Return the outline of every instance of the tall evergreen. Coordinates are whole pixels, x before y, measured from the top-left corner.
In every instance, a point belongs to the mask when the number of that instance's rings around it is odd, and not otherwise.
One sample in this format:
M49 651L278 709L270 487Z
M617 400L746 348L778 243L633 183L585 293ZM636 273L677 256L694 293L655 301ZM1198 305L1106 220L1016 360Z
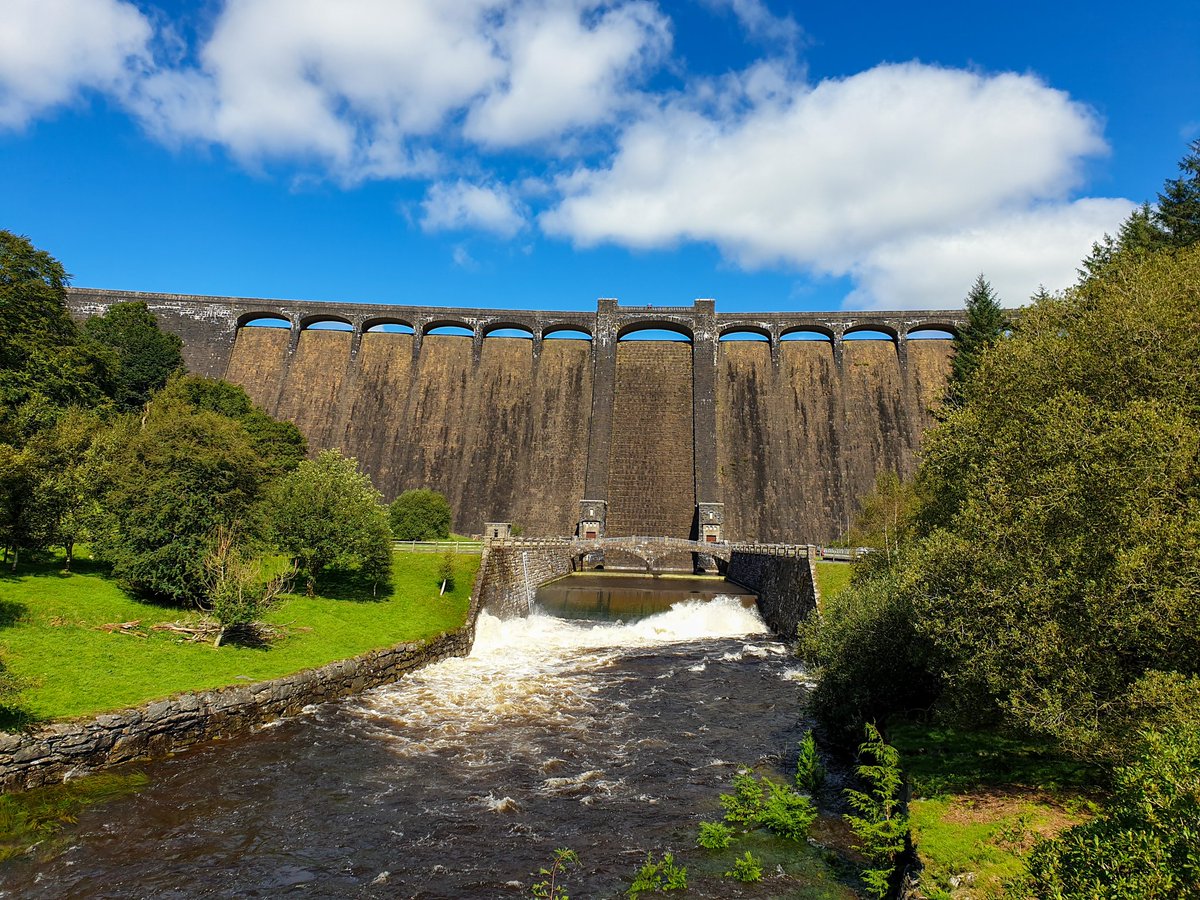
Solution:
M1158 207L1154 214L1155 223L1166 233L1168 245L1179 247L1185 247L1200 242L1200 138L1191 142L1188 153L1179 163L1181 177L1164 182L1163 191L1158 194Z
M979 365L983 354L989 346L997 341L1008 326L1008 320L989 282L980 273L965 300L967 322L954 337L954 353L947 393L948 403L959 406L963 400L966 387Z

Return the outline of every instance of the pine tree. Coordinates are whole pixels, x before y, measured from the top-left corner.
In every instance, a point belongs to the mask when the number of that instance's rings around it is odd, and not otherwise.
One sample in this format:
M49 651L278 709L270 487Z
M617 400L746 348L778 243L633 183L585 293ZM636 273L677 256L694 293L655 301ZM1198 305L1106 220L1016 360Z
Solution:
M963 398L965 387L978 367L984 351L1000 337L1008 326L1008 322L1000 303L989 282L980 273L966 298L967 322L954 337L954 355L947 393L948 403L959 406Z
M1173 246L1184 247L1200 242L1200 138L1188 145L1190 152L1179 162L1179 169L1183 174L1179 178L1165 181L1163 192L1158 194L1158 207L1154 214L1155 223L1166 233L1168 243Z

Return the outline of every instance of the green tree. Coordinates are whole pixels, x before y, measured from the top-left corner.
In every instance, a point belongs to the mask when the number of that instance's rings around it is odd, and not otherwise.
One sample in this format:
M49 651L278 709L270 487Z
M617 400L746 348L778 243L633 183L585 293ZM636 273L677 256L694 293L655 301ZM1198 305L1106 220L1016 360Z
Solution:
M84 338L110 352L114 361L108 389L117 409L124 412L140 410L153 394L165 385L169 376L183 368L182 341L178 336L161 330L144 302L115 303L102 316L90 318L83 325Z
M953 343L954 351L947 391L947 398L951 404L961 404L965 387L972 379L986 350L1000 339L1008 325L1008 320L989 282L980 274L971 288L965 302L968 322L956 332Z
M888 896L899 856L904 851L908 830L908 819L903 807L902 796L903 780L897 751L885 742L875 726L868 722L865 726L866 739L859 747L859 764L855 770L867 790L846 789L845 793L848 804L854 812L843 817L859 841L856 847L863 855L867 863L861 874L870 894L876 898Z
M1165 733L1144 731L1136 760L1116 772L1114 796L1099 817L1039 843L1028 857L1028 875L1009 894L1018 898L1054 898L1058 900L1195 900L1200 897L1200 737L1193 727Z
M307 442L294 424L273 419L253 403L243 388L226 381L189 375L176 375L169 380L165 388L153 397L153 402L159 414L171 416L173 410L179 409L185 412L204 410L235 420L242 426L252 447L272 477L293 470L306 456Z
M861 500L859 510L846 536L847 545L854 547L868 547L881 551L890 560L898 553L899 548L912 529L919 506L919 501L912 482L903 480L892 470L883 470L878 473L873 491Z
M113 575L135 593L180 604L200 604L206 597L204 561L219 530L249 521L272 472L256 451L246 430L239 421L206 409L152 402L149 414L108 469L109 485L102 500L109 521L96 540L96 552L112 564Z
M440 493L426 488L404 491L390 506L389 518L394 538L398 540L435 540L449 538L451 524L451 512L448 500Z
M110 359L80 344L76 328L66 308L67 275L61 264L49 254L34 247L28 239L0 229L0 353L0 440L17 445L32 431L52 421L58 409L69 404L100 406L104 401L102 387L107 381Z
M321 451L315 460L305 461L275 484L267 505L267 514L274 541L281 550L293 556L312 594L317 579L328 570L348 572L376 583L385 582L390 578L391 542L386 509L368 477L358 472L356 460L344 457L336 450Z
M1169 244L1176 247L1186 247L1200 242L1200 138L1189 143L1189 151L1179 163L1180 177L1166 181L1162 192L1158 193L1158 203L1153 220L1163 231Z

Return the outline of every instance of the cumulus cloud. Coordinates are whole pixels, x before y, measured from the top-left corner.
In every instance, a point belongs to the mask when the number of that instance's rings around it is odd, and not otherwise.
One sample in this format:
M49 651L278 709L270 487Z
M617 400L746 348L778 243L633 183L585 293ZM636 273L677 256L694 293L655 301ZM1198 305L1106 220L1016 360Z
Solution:
M900 272L903 253L939 248L942 260L953 256L953 236L970 235L969 246L986 256L989 248L1003 250L1004 223L1024 222L1059 236L1056 261L1037 267L1047 284L1069 262L1072 268L1097 234L1119 222L1121 203L1085 205L1068 214L1055 209L1079 183L1082 160L1107 151L1093 111L1029 75L990 75L912 64L880 66L848 78L810 86L800 83L750 96L744 80L725 84L726 95L677 98L628 129L607 166L579 168L558 183L564 199L539 218L546 233L568 237L583 247L608 242L636 248L667 247L682 241L710 242L743 268L780 265L825 274L863 277L856 302L905 302L905 291L890 290L883 274ZM945 269L939 283L951 284L959 273ZM1098 227L1080 248L1078 237L1090 227Z
M116 90L130 78L131 71L148 58L148 45L154 31L145 17L130 3L119 0L6 0L0 20L0 127L20 128L44 111L74 99L81 89Z
M670 23L651 2L632 2L606 9L594 3L545 3L523 6L496 35L507 65L507 77L470 111L465 130L467 137L491 145L518 145L559 136L564 130L607 122L631 100L630 80L661 62L671 45Z
M788 47L793 47L802 39L803 32L797 22L790 16L778 16L771 12L763 0L704 0L706 6L716 9L727 9L732 12L746 32L753 38L761 41L781 43Z
M953 228L901 237L871 250L851 270L858 287L846 298L845 307L899 309L960 307L977 274L985 274L1005 306L1024 305L1040 285L1055 290L1075 282L1078 265L1100 235L1112 231L1136 206L1126 199L1088 199L1067 203L1042 205L1026 210L1002 214L965 228Z
M459 180L452 183L436 183L430 187L422 204L421 226L427 232L476 229L490 232L503 237L512 237L525 226L525 217L518 202L506 188L474 184Z
M314 160L346 180L433 174L438 166L439 146L464 123L467 140L494 147L556 141L568 130L607 122L628 104L633 82L661 59L670 47L669 21L648 0L405 0L339 0L234 0L223 9L194 69L163 68L141 82L129 101L154 133L164 138L201 139L221 144L246 161L282 158Z

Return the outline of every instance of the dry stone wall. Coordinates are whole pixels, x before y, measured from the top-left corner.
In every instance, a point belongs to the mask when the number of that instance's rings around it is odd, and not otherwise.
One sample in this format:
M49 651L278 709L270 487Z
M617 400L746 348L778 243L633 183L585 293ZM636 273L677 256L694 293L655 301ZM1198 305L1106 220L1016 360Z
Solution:
M773 547L760 550L734 549L731 555L727 578L758 594L758 608L769 627L784 640L795 640L798 624L817 608L816 580L811 554L804 553L802 548Z

